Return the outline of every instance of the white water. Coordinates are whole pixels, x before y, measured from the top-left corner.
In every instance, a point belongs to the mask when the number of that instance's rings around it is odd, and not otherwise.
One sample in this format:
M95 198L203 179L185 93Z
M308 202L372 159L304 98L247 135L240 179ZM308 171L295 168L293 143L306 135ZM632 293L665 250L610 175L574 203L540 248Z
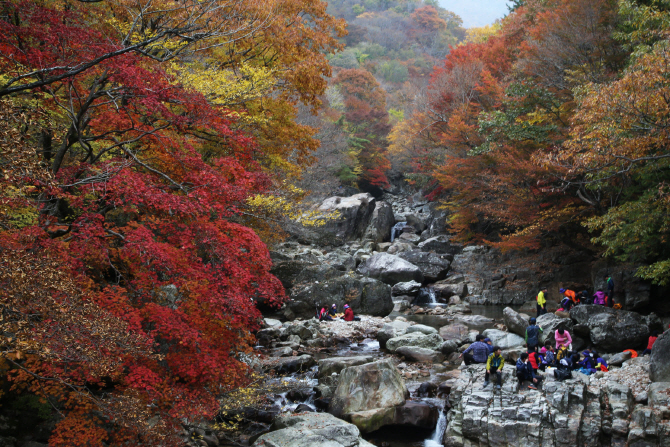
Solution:
M435 430L432 436L424 441L424 447L442 447L444 434L447 426L447 412L441 407L438 420L436 426Z

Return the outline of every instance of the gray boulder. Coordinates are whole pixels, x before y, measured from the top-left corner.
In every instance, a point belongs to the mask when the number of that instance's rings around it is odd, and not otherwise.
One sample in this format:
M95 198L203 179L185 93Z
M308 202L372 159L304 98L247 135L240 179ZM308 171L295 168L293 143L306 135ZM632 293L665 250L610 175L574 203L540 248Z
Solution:
M328 413L306 413L277 417L271 427L271 432L261 436L254 442L253 447L296 447L313 446L336 447L369 447L373 445L360 437L360 430L354 425L346 422Z
M317 363L312 356L306 354L296 357L284 357L278 358L276 362L273 363L272 368L274 370L278 373L306 372Z
M348 367L360 365L371 362L375 359L371 356L356 356L354 357L336 357L324 359L318 361L318 377L321 378L330 376L334 373L339 374L344 369Z
M377 333L377 339L379 342L381 349L386 349L386 345L387 341L398 336L405 334L409 326L410 326L408 322L398 320L394 320L393 322L389 323L385 323L382 327Z
M395 222L393 211L391 205L382 201L377 201L368 227L367 228L364 237L378 243L383 242L390 241L391 229Z
M413 226L416 230L419 233L423 232L427 227L426 222L420 217L414 214L406 214L405 219L408 225Z
M411 346L425 348L437 351L442 347L443 339L437 334L433 334L427 335L420 332L415 332L413 333L408 333L391 339L386 342L386 347L389 351L394 352L401 346Z
M421 283L414 281L407 282L403 282L395 284L392 288L392 296L401 296L405 295L410 296L416 296L419 292L420 288L423 287Z
M354 313L377 316L386 316L393 311L393 303L391 295L391 287L377 280L356 275L349 274L340 277L316 283L300 284L292 288L289 293L291 300L287 303L287 307L296 317L309 318L316 315L316 309L328 305L337 304L339 310L346 304L350 305Z
M440 328L439 333L441 337L445 340L456 340L460 341L465 339L468 335L471 329L462 324L458 323L454 323Z
M509 331L521 336L525 336L525 331L529 324L530 316L525 314L516 312L511 307L506 307L503 311L503 319L504 323Z
M402 282L415 281L421 283L425 280L419 267L408 262L398 256L386 253L375 253L364 263L357 270L359 273L372 278L378 279L385 283L392 285Z
M650 378L652 382L670 382L670 329L659 336L652 348L652 352L650 358Z
M426 281L433 282L444 279L449 271L451 255L444 255L416 250L411 250L400 253L398 256L419 267L423 274Z
M287 230L292 237L302 243L323 246L333 245L337 246L342 245L347 241L362 238L371 220L375 205L375 198L366 192L348 197L331 197L324 200L318 208L318 212L329 213L334 216L327 220L325 224L317 227L313 226L306 227L297 222L287 226Z
M426 252L434 252L440 254L454 254L458 251L451 245L447 236L436 236L427 239L424 241L419 243L418 248Z
M406 332L409 333L419 332L428 335L433 334L437 334L438 330L432 327L420 324L416 324L408 327Z
M459 347L459 345L457 341L453 340L445 340L441 346L440 351L443 355L448 355L457 351Z
M442 353L431 349L414 346L401 346L395 350L395 353L404 356L408 361L416 362L437 363L443 361L444 357Z
M346 368L340 374L338 385L329 406L329 412L338 417L351 413L376 409L391 408L404 404L409 394L400 373L390 359L386 359L377 362Z
M507 349L519 347L525 345L525 339L517 335L502 331L494 329L488 329L483 331L483 335L491 339L493 345L501 347L503 349Z
M634 312L612 309L604 306L592 305L579 305L570 310L570 318L578 324L584 324L588 326L592 344L598 349L606 352L619 351L630 348L635 349L646 345L649 335L649 330L642 316Z

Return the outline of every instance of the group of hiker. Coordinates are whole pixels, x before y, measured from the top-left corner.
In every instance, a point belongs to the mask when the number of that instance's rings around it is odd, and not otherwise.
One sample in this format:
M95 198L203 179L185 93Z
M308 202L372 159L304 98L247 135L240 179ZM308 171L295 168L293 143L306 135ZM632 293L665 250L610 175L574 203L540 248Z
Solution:
M559 311L568 311L574 306L582 304L588 304L601 305L609 307L616 307L614 303L614 282L611 276L604 277L606 288L606 292L599 288L592 296L586 289L580 292L576 292L570 289L560 288L559 291L563 296L560 305ZM546 304L546 300L547 288L540 290L536 298L537 304L537 317L547 313Z
M540 341L543 330L536 322L536 318L531 318L525 332L527 352L523 352L516 361L516 377L522 386L528 381L528 389L538 389L543 379L542 375L538 371L544 372L553 369L555 377L559 380L571 377L571 372L577 370L587 375L600 371L608 371L608 364L594 349L587 349L580 353L572 350L572 338L569 331L561 328L554 330L554 341L547 340L542 346ZM476 339L459 357L464 359L465 365L478 364L486 364L486 371L484 381L484 388L488 387L493 376L496 389L500 389L502 385L502 369L505 363L502 353L502 348L493 345L491 339L479 334Z
M337 304L333 304L330 308L323 307L318 313L318 319L321 321L332 321L339 317L345 321L360 321L360 317L354 316L354 312L348 304L343 305L344 310L343 314L338 314L337 308Z

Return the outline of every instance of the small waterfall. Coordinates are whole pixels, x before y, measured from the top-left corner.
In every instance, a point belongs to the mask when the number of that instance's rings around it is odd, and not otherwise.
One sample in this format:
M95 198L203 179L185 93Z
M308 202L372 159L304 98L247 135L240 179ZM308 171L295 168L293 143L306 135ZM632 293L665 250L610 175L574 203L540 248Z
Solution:
M435 430L432 436L424 441L424 447L442 447L444 435L447 427L447 413L443 407L440 410L439 418L438 419Z
M394 225L391 230L391 242L402 233L403 229L407 224L407 222L399 222Z
M424 287L419 290L418 296L414 300L413 304L420 305L433 305L437 303L435 290L430 287Z

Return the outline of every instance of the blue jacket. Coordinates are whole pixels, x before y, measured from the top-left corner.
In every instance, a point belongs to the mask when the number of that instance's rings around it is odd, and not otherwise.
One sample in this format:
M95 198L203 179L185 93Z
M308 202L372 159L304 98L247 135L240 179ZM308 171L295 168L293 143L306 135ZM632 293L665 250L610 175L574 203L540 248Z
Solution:
M463 353L464 354L468 353L472 351L472 355L476 363L486 363L487 359L489 355L489 345L483 342L479 341L471 344Z
M516 363L516 371L517 377L521 380L531 380L536 377L533 370L532 366L529 361L524 362L519 358Z

